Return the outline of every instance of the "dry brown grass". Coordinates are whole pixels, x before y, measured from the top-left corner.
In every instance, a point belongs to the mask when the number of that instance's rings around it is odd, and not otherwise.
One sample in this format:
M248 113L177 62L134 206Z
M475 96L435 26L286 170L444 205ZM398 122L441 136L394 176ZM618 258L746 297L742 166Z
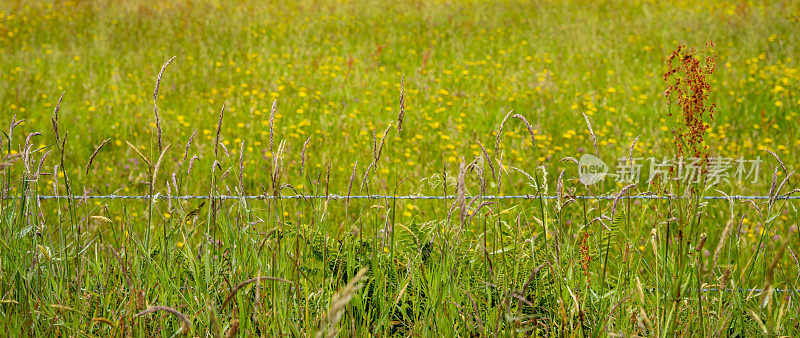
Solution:
M133 317L139 317L147 314L161 311L166 312L178 318L182 323L180 333L185 335L191 333L191 320L187 316L176 309L164 306L153 306L137 314Z
M340 289L332 298L326 314L322 316L323 320L321 322L319 330L316 335L318 338L322 337L331 338L338 335L338 324L343 315L347 305L358 290L362 288L368 268L366 267L360 269L352 279L346 284L344 288Z

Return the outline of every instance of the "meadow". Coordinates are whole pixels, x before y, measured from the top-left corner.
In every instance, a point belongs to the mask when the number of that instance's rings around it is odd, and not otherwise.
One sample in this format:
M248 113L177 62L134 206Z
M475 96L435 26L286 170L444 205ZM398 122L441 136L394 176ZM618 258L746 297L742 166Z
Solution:
M136 0L50 1L0 0L0 103L4 131L0 151L0 328L11 335L30 336L621 336L794 336L800 334L800 280L797 158L800 104L800 3L793 1L440 1L240 1L188 0L159 4ZM602 180L585 172L587 162L609 172Z

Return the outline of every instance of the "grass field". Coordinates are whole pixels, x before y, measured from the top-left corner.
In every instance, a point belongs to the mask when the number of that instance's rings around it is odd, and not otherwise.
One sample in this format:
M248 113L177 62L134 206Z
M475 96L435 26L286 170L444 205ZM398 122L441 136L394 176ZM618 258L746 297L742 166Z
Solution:
M739 336L800 334L798 232L797 135L800 130L800 3L793 1L758 2L542 1L186 1L157 5L142 1L0 1L0 107L5 127L0 147L0 328L26 336L254 336L385 336ZM610 175L595 184L585 184L585 158L605 161ZM680 156L705 158L670 171L653 164ZM719 181L710 174L726 159L728 176ZM625 180L632 157L642 174ZM138 199L94 199L106 195L142 196ZM393 199L409 196L443 196L439 199ZM697 180L679 179L695 170Z

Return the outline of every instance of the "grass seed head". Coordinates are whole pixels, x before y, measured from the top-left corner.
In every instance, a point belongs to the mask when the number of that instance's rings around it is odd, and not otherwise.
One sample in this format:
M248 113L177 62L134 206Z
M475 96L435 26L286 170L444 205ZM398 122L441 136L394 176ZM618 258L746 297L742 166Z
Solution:
M168 144L162 151L157 161L153 171L152 177L151 184L153 184L153 188L155 189L155 185L158 174L162 164L163 159L165 155L168 150L170 145Z
M189 163L189 165L187 171L187 176L189 176L191 174L192 168L196 159L197 160L200 158L196 155L193 155L190 160Z
M138 148L126 140L126 144L137 154L137 156L145 162L146 165L147 163L148 169L151 165L151 162L144 156ZM64 139L66 139L66 134L65 137ZM62 148L63 150L63 145Z
M352 191L353 184L356 177L356 173L358 162L356 161L353 167L349 182L348 189L347 198L346 203L349 203L350 198Z
M240 147L239 154L239 168L238 177L240 184L240 186L243 186L243 178L245 157L244 152L245 154L245 140L242 140Z
M637 136L632 143L629 149L629 158L628 156L629 161L632 161L633 157L632 156L635 146L637 142L640 137L640 135L637 135ZM632 163L629 164L632 165Z
M306 153L307 146L311 138L311 136L309 136L302 146L301 154L301 158L300 173L303 174L304 172L304 167L306 156L305 157Z
M337 326L343 315L347 306L357 291L361 289L363 285L362 282L366 280L367 267L362 267L356 274L344 287L335 293L330 302L329 307L320 324L320 328L316 335L317 338L325 337L330 338L334 337L338 335L338 330Z
M153 95L153 108L156 127L157 135L158 146L159 152L163 150L162 143L162 129L160 121L160 116L158 112L158 108L156 102L158 95L160 87L162 77L167 67L177 56L173 56L162 66L157 77Z
M274 100L271 109L269 119L269 146L270 152L274 154L274 120L277 108L277 100Z
M597 144L597 139L594 132L591 124L588 118L585 113L582 113L588 128L593 144L593 147L595 151L595 155L599 155L599 152Z
M218 156L218 149L220 142L221 127L222 127L223 120L225 109L225 105L224 102L220 111L217 125L216 134L214 142L214 153L216 159Z
M181 161L181 167L186 160L187 159L188 153L194 138L196 135L197 130L195 129L194 129L188 140L186 145L184 154Z
M519 114L515 114L511 117L521 120L524 124L529 134L529 136L533 146L537 145L536 144L535 139L535 134L534 130L532 126L525 117Z
M456 188L457 194L457 201L459 209L460 214L460 218L463 223L466 218L467 214L466 201L466 195L465 178L467 170L467 167L463 161L459 165L459 170L457 178L457 184Z
M495 145L495 156L498 157L500 156L500 142L504 129L505 124L508 119L512 114L514 110L510 110L504 117L501 122L496 136Z
M52 124L55 135L56 141L56 143L59 143L59 139L58 120L58 116L60 109L61 103L65 92L62 92L61 96L60 96L54 111L53 117L51 119Z
M9 132L7 138L9 141L13 139L13 133L17 126L18 126L25 121L25 119L17 120L16 119L17 115L15 114L12 118L12 120L9 128Z
M49 150L40 158L36 172L34 176L34 177L38 178L42 173L41 169L42 169L43 164L48 156L52 151L53 150Z
M375 155L374 161L376 165L379 160L381 156L383 147L388 136L388 132L390 131L392 125L391 121L385 130L381 138L381 141L377 148ZM374 130L373 132L373 137L374 135Z
M173 56L163 64L157 77L156 82L155 89L154 87L153 101L157 100L161 81L164 72L169 65L177 56Z
M762 149L772 155L780 165L784 172L788 172L787 168L786 167L778 155L772 151L768 149Z
M401 78L400 88L399 109L397 130L398 128L398 134L402 134L402 127L404 119L405 109L404 83L404 73Z
M85 174L88 174L93 161L100 151L107 143L110 139L111 138L107 138L99 145L90 157L87 164L85 171Z
M160 121L160 116L159 116L157 107L154 102L154 114L156 129L157 141L159 152L162 150L162 129Z
M535 139L535 134L534 130L532 126L525 117L519 114L512 114L513 110L507 113L501 122L496 138L495 150L496 156L500 157L500 141L504 130L505 124L509 118L513 118L521 120L526 127L531 141L533 146L537 145L536 144Z
M481 140L476 140L478 144L482 151L482 153L484 160L488 164L493 175L492 177L496 180L497 180L497 174L493 165L493 162L489 156L484 146L480 141Z

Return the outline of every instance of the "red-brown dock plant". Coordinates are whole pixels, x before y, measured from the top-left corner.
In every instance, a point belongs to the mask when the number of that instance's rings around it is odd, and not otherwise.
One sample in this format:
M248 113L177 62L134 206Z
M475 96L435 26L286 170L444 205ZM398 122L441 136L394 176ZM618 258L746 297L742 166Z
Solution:
M692 156L704 159L704 164L708 162L708 147L705 143L705 136L716 110L716 104L709 102L710 85L707 78L714 73L716 62L715 44L710 40L707 46L707 50L701 51L681 45L667 57L667 70L664 74L664 80L668 86L665 93L670 106L674 103L678 104L681 114L677 117L670 108L667 115L672 118L675 126L673 130L677 156Z

